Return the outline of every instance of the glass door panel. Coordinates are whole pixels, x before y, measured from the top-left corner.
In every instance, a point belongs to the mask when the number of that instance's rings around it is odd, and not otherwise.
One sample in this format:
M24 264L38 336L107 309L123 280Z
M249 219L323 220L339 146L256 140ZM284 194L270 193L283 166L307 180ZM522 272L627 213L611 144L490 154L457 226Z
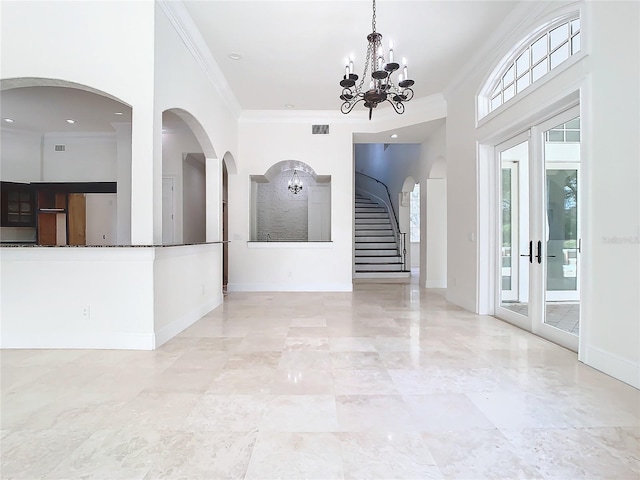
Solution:
M518 143L512 142L505 144L499 153L500 165L500 189L499 262L499 287L499 305L503 310L501 312L505 319L518 322L517 318L529 317L529 270L531 263L529 233L528 164L528 155L529 143L527 139Z
M579 335L579 272L580 264L579 205L578 189L579 185L580 143L580 118L576 117L544 131L545 191L546 234L545 277L545 298L544 323L573 335Z

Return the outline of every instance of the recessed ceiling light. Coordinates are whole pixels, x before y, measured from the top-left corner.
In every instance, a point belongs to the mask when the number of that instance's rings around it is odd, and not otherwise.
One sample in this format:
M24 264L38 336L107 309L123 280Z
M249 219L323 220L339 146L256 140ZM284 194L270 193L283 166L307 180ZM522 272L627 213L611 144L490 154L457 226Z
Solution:
M285 104L285 108L291 109L295 107L295 105L291 104Z
M70 124L74 124L76 121L72 119L66 119L66 122Z
M8 123L14 123L14 120L10 118L4 118L4 121Z
M123 115L123 112L115 112L115 115Z
M395 133L390 136L393 140L394 139L398 138L398 134L395 134Z
M236 53L231 53L227 56L231 59L234 60L239 60L243 57L240 54Z

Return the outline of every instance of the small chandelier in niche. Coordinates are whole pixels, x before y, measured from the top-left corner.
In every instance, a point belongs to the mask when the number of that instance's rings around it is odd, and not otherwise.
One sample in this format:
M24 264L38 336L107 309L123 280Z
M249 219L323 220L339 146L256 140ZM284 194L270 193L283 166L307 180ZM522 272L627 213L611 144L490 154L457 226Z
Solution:
M393 43L389 44L388 62L385 62L384 53L382 46L382 35L376 32L376 4L373 0L372 32L367 36L368 44L363 75L358 84L355 84L359 77L354 73L353 60L347 59L345 69L345 74L340 84L343 88L340 98L343 102L341 112L348 115L358 102L363 101L365 107L369 109L369 119L371 120L372 112L380 103L387 101L392 105L397 114L404 113L404 102L408 102L413 98L414 92L410 87L414 85L414 81L409 79L406 59L403 58L403 73L399 74L397 86L393 81L392 74L401 67L394 60ZM369 68L371 72L371 78L367 91L363 88Z
M297 194L303 189L303 185L301 180L300 179L297 174L297 171L294 169L292 177L288 182L288 188L293 194Z

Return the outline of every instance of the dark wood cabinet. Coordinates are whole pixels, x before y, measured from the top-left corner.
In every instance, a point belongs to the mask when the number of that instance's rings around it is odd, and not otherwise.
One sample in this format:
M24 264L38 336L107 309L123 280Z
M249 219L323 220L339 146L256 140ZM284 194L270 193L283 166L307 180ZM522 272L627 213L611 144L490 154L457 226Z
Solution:
M35 199L34 190L30 184L25 184L9 182L0 182L0 188L1 192L0 225L4 227L35 227Z

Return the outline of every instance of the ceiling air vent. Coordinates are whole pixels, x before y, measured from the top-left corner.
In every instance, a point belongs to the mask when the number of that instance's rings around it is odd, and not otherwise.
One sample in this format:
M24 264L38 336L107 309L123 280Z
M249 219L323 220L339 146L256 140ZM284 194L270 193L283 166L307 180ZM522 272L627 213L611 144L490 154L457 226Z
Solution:
M66 148L66 145L62 144L56 144L54 148L55 152L65 152Z
M329 134L329 125L312 125L312 134L317 135L325 135Z

